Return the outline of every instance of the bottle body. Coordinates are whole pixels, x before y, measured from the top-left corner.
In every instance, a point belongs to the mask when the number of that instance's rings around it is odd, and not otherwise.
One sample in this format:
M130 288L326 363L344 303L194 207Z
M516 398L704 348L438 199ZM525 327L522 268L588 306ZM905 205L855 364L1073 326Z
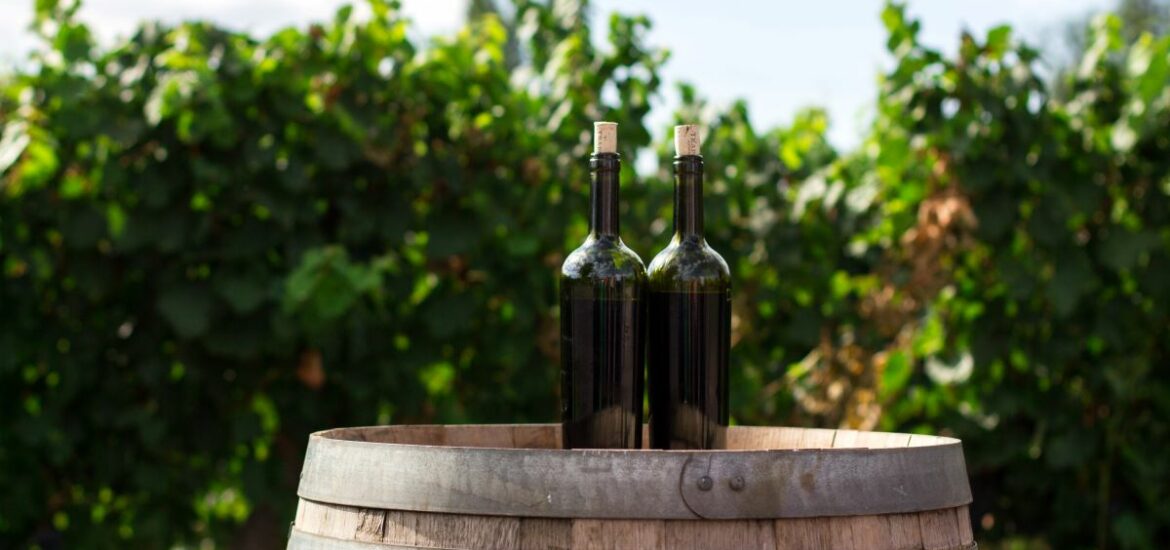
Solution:
M648 357L651 447L662 449L717 449L726 447L726 429L729 423L729 377L731 294L730 273L725 260L702 238L702 157L688 156L676 159L675 233L670 244L653 259L648 272Z
M584 243L564 260L560 274L562 443L564 448L641 448L642 440L645 340L645 269L640 258L622 242L617 233L617 171L620 166L616 154L595 155L590 164L593 171L591 233Z
M561 296L562 410L562 436L564 448L640 448L644 381L644 345L643 324L644 314L643 277L597 285L562 284Z

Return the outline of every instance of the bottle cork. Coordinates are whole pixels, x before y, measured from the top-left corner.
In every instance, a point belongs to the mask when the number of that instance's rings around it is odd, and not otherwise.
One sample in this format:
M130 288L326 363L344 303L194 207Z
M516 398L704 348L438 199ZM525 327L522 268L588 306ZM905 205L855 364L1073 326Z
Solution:
M594 154L607 153L617 153L617 123L611 122L594 122Z
M675 144L676 156L700 155L700 134L698 125L679 125L675 127Z

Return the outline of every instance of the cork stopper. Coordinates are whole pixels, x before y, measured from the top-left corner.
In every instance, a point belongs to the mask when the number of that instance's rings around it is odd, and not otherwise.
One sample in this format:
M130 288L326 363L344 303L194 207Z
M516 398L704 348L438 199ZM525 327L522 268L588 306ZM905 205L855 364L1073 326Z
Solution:
M594 122L594 154L607 153L617 153L617 128L618 124L613 122Z
M700 129L698 125L679 125L675 127L675 144L676 156L700 155Z

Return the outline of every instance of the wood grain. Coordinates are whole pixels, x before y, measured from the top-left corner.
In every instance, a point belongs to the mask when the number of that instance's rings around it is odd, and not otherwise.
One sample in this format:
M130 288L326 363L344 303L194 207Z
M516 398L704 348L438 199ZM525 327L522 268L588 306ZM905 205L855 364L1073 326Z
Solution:
M953 509L943 510L918 513L922 540L922 547L926 550L946 550L961 547L963 543L960 537L957 516Z
M664 522L656 520L572 520L571 548L575 550L619 550L629 548L657 549L664 548Z
M645 548L650 549L731 549L956 550L969 547L974 543L966 507L911 514L763 520L616 520L521 518L379 510L345 506L301 500L294 527L299 531L332 539L371 543L391 548L500 549L544 550Z
M974 544L974 537L971 526L969 506L962 506L954 509L956 517L956 521L960 543L965 546L969 546Z
M839 523L842 531L849 530L848 543L854 548L860 550L864 549L881 550L898 550L891 542L890 526L889 521L882 516L854 516L840 519Z
M525 518L521 520L519 536L520 540L519 545L520 550L563 550L572 548L572 520L536 518Z
M889 526L890 540L891 546L900 550L907 549L918 549L922 547L921 525L917 514L893 514L884 516Z
M834 526L831 518L803 518L799 519L774 520L776 548L780 550L815 549L826 549L833 548Z
M684 550L700 550L712 548L737 548L747 550L765 549L770 550L776 547L775 533L773 522L769 520L730 520L706 521L667 520L665 524L665 548Z

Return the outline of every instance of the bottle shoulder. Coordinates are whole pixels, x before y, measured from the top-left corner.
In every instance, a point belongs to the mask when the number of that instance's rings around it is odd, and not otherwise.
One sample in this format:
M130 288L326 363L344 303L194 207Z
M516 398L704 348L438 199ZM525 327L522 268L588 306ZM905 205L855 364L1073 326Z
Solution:
M713 291L730 290L731 280L729 267L723 257L702 239L680 239L676 238L652 259L647 273L650 289L655 290L692 290L696 288Z
M641 258L618 238L597 238L591 235L582 245L570 253L562 264L560 276L563 280L578 281L591 281L595 280L618 281L635 280L644 281L646 276L646 268Z

